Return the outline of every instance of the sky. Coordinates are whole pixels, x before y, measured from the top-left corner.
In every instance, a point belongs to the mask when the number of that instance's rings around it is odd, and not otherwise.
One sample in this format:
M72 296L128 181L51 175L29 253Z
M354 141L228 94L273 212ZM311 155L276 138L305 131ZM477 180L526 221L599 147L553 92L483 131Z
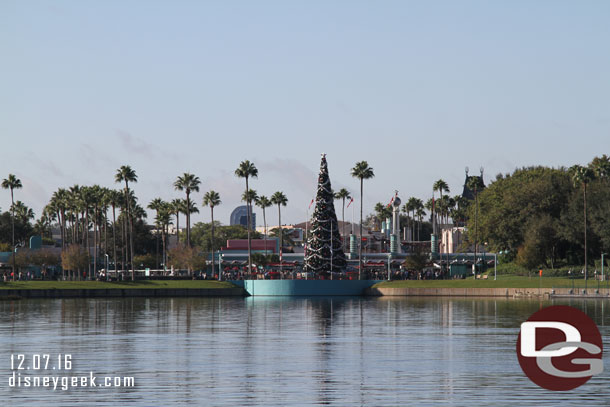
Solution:
M587 163L610 149L610 1L465 1L342 1L338 0L244 1L131 0L127 1L0 0L0 135L1 139L0 180L14 173L24 186L14 194L38 215L56 189L77 184L120 188L113 178L120 165L130 165L139 177L133 189L144 207L156 196L168 200L185 195L172 187L176 177L188 171L200 177L202 185L193 198L200 207L203 193L212 189L220 193L222 204L215 209L215 218L228 225L230 212L239 205L245 182L233 175L241 160L251 160L260 172L250 186L266 197L283 190L290 202L282 211L282 224L304 221L308 206L315 193L321 153L326 153L333 189L346 188L359 199L359 182L349 174L356 161L367 160L376 176L364 182L364 214L371 212L376 202L388 202L397 189L404 203L410 195L426 200L432 195L432 184L442 177L449 185L452 195L461 194L467 166L473 175L483 168L486 184L500 174L528 165L567 166ZM10 208L10 192L0 190L0 209ZM209 221L209 208L201 208L191 222ZM277 209L267 210L268 223L277 225ZM262 215L257 207L258 224L262 224Z

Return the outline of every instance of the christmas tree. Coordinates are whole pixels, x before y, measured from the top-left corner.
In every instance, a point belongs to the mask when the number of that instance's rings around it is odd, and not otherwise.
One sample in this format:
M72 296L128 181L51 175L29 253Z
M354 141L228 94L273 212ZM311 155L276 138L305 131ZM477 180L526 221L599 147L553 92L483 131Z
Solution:
M339 231L337 219L334 207L334 198L329 177L325 154L322 154L316 198L316 206L312 217L310 234L308 239L305 257L304 269L306 272L325 273L330 271L339 272L343 271L346 266L346 261L342 246L341 237Z

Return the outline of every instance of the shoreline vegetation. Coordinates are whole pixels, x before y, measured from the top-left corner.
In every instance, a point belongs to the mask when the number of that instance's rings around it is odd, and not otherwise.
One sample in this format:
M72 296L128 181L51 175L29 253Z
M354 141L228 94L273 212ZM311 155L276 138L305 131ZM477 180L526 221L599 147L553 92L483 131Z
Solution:
M210 280L144 280L112 282L100 281L62 281L50 280L48 281L24 281L6 282L0 283L0 290L45 290L60 289L65 290L73 289L77 290L86 289L233 289L238 287L230 282Z
M449 186L442 178L434 182L431 197L406 197L403 206L396 191L389 204L378 202L365 219L363 209L363 181L376 175L366 161L357 162L350 173L360 184L360 211L359 234L350 236L350 259L358 259L358 278L366 278L367 265L365 252L388 254L388 261L396 253L410 253L400 265L410 276L444 278L470 276L469 266L474 266L476 277L487 274L487 281L460 281L392 282L398 285L465 287L536 286L580 287L585 284L581 279L586 276L588 286L599 285L597 278L604 273L605 257L610 251L610 158L605 154L587 164L555 168L540 166L522 167L485 182L482 167L479 175L470 175L467 168L462 194L451 196ZM198 212L199 191L203 180L188 172L177 177L172 188L185 193L185 198L164 201L161 197L154 198L146 207L155 213L154 219L147 220L145 203L139 202L134 190L139 175L128 165L123 165L115 172L114 181L121 187L112 189L98 185L76 185L55 190L36 223L34 211L13 195L24 186L13 173L2 181L2 188L10 191L11 207L0 213L0 272L10 279L68 276L70 280L93 280L110 270L130 270L132 284L137 284L136 269L186 270L191 277L216 274L216 258L222 258L221 249L228 240L247 239L248 269L254 264L264 267L282 260L282 253L295 253L295 247L309 248L302 267L324 275L326 270L351 272L345 261L347 237L344 223L341 231L334 209L335 200L341 200L343 222L345 210L355 199L346 189L333 195L324 154L323 154L313 215L307 216L303 243L291 242L281 221L281 207L287 205L288 199L282 191L276 191L270 200L249 187L259 174L255 164L245 159L235 171L235 176L246 180L242 199L247 205L247 225L226 226L214 219L214 208L222 203L220 194L212 190L205 193L201 205L210 208L210 223L198 222L191 227L191 215ZM252 252L252 239L267 239L275 234L280 242L271 258ZM256 232L251 221L252 204L263 210L265 234ZM278 226L268 234L265 209L271 205L278 205ZM514 278L491 283L490 257L493 253L497 274ZM452 252L458 264L442 257L444 252ZM225 264L224 277L237 277ZM186 229L181 233L180 215L186 217ZM330 220L332 229L315 229ZM535 279L540 268L544 269L542 282ZM324 252L314 256L318 248Z
M493 279L493 273L486 279L482 279L474 280L473 278L453 280L401 280L387 281L376 284L373 288L546 288L550 289L563 288L585 289L585 279L573 279L561 277L540 277L534 274L530 277L524 276L514 276L498 275L496 280ZM586 282L586 287L590 290L597 289L599 282L599 289L605 289L610 287L610 282L606 281L596 281L591 279Z
M493 274L489 274L487 279L476 279L471 278L451 280L399 280L385 281L374 285L375 288L546 288L550 289L557 288L569 288L582 289L586 287L591 290L596 289L606 289L610 287L610 281L599 281L591 279L585 283L584 279L574 279L562 277L540 277L536 275L528 276L498 275L495 281ZM112 282L100 281L26 281L4 282L0 283L0 290L48 290L59 289L63 290L102 289L191 289L195 290L202 289L234 289L240 287L228 281L204 280L145 280Z

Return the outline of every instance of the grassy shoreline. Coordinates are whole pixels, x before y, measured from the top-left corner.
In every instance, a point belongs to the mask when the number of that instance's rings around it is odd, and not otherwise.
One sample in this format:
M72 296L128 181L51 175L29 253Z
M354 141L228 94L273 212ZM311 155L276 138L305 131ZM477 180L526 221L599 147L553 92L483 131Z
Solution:
M493 280L493 275L491 275L485 280L475 280L471 278L456 280L400 280L378 283L373 287L380 288L540 288L585 288L585 283L584 279L572 279L561 277L545 277L531 276L533 277L504 275L498 276L496 281ZM591 279L587 281L587 289L596 289L598 286L598 281ZM599 281L599 289L605 289L610 287L610 282L604 281Z
M400 280L378 283L373 287L382 288L510 288L585 288L584 279L572 279L560 277L542 277L534 276L530 277L524 276L501 275L494 281L492 276L485 280L476 280L472 278L456 280ZM0 290L14 290L18 289L37 290L62 289L229 289L237 287L229 282L221 282L213 280L140 280L135 282L128 281L116 282L94 281L30 281L0 282ZM598 281L589 279L586 286L590 289L598 288ZM609 282L599 281L599 289L605 289L610 287Z
M21 281L0 283L0 290L14 290L18 289L33 290L66 289L231 289L237 287L229 282L222 282L211 280L141 280L133 282L129 281L116 282L94 281Z

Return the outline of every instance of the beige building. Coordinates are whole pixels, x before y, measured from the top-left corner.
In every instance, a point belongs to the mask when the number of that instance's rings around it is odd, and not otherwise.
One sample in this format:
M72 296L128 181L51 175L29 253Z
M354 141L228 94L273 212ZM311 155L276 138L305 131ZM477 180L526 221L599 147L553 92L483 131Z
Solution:
M462 244L464 240L466 228L464 227L444 227L441 231L441 240L439 246L439 253L454 253L459 252L459 248Z

